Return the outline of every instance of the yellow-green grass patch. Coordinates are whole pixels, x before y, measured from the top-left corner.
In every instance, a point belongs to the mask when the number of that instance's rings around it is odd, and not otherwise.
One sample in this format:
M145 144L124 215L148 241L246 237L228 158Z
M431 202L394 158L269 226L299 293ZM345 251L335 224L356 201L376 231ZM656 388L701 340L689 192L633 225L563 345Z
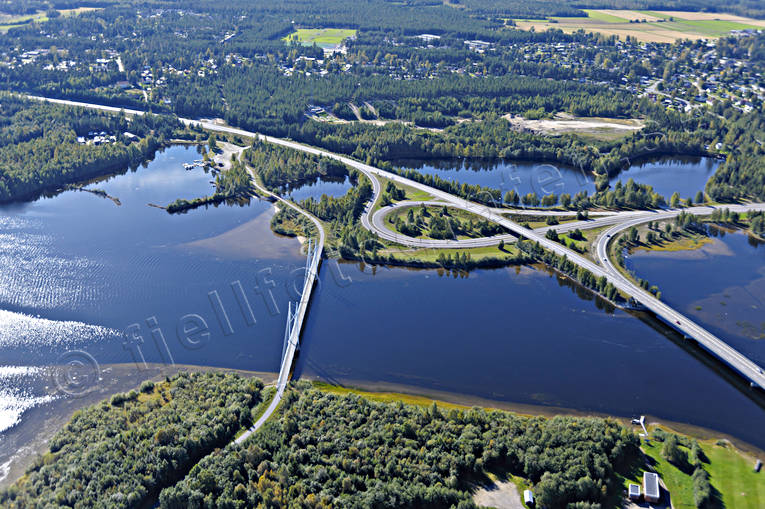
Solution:
M629 20L628 19L614 15L604 10L584 9L584 10L588 15L588 17L594 20L602 21L612 23L623 23ZM559 19L566 19L564 18L556 18Z
M438 262L440 255L453 257L465 253L469 254L472 261L480 261L486 259L502 259L512 262L520 259L521 253L514 244L505 244L503 250L499 249L498 245L466 249L444 249L422 248L401 248L389 247L381 250L382 253L392 255L397 260L403 262L418 261L423 262L434 263Z
M19 16L13 15L0 14L0 32L6 32L12 28L23 26L32 23L42 23L50 20L49 19L44 11L40 11L35 14L23 15ZM78 7L80 8L68 9L59 9L58 11L63 17L75 16L85 12L97 10L102 10L102 8L90 7Z
M430 407L433 403L437 403L438 407L446 409L468 409L471 407L436 400L426 397L399 393L387 392L374 392L366 391L350 387L346 387L328 384L324 382L314 381L312 385L324 392L343 396L349 394L356 394L372 401L387 403L401 402L407 404L422 407Z
M340 45L346 38L354 36L358 30L352 29L326 28L314 29L301 28L283 38L286 42L296 40L302 44L309 46L315 44L320 47L326 48L333 47Z
M729 509L757 509L763 506L759 503L765 500L765 481L761 473L754 473L755 460L725 441L709 440L698 440L699 444L708 460L702 466L709 474L710 482L714 489L718 491L722 499L722 507ZM663 443L651 438L650 444L643 443L642 450L655 461L654 468L661 478L670 494L673 507L677 509L696 509L693 493L692 468L683 471L666 460L661 454ZM642 472L638 472L635 478L625 480L625 484L630 481L640 483ZM688 454L688 448L681 447Z

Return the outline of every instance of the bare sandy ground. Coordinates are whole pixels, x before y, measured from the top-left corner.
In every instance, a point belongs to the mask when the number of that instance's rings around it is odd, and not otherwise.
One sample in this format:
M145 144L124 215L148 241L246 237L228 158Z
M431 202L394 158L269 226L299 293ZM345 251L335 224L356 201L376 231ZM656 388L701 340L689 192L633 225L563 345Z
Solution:
M719 20L739 22L743 24L748 24L752 25L765 26L765 20L759 20L731 14L706 12L695 12L673 11L661 11L661 13L673 17L691 21L715 20Z
M596 118L580 118L560 115L554 119L530 120L524 119L523 117L507 114L503 118L507 119L514 127L529 130L538 133L552 135L575 132L584 132L600 130L622 131L626 133L639 130L644 127L644 122L637 119L623 120Z
M545 31L551 29L559 29L566 33L572 33L580 29L593 33L601 33L605 35L614 35L623 39L627 36L631 36L642 42L662 42L671 43L680 39L696 40L701 39L715 39L716 37L694 33L683 32L666 28L660 24L637 23L633 24L627 22L623 23L610 23L587 19L583 22L569 22L562 20L556 23L533 21L515 21L518 29L528 30L532 27L537 31ZM746 23L759 26L765 26L765 21L751 20Z
M479 506L492 507L498 509L525 509L520 497L517 487L512 482L506 481L497 481L489 485L483 487L476 492L473 497L474 502Z
M234 155L238 156L248 147L242 147L226 142L218 142L218 146L221 150L213 156L213 160L217 165L221 163L223 164L223 169L227 170L231 168L231 157Z

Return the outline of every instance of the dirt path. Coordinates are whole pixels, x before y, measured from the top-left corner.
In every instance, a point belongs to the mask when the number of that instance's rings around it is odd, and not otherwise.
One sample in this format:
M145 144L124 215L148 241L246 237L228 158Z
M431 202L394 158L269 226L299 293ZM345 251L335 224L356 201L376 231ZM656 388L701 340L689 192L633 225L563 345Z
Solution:
M220 151L213 155L213 160L216 164L221 163L223 164L223 169L228 171L231 167L231 159L232 155L240 156L240 154L248 147L242 147L226 142L220 142L219 140L218 145ZM219 165L218 168L222 168Z

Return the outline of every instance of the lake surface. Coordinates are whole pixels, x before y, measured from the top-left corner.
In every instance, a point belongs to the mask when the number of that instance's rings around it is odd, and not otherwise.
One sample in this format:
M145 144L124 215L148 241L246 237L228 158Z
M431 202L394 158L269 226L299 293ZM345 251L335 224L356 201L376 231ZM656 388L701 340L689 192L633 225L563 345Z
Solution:
M342 264L344 274L322 268L321 289L312 302L295 374L318 377L331 382L397 384L509 402L555 406L627 416L645 414L716 429L765 448L765 411L712 370L654 328L656 322L645 322L626 312L601 310L589 294L566 286L544 270L529 268L474 271L466 278L441 275L435 270L409 270L378 268L375 274L360 271L356 265Z
M296 187L286 189L282 192L282 196L289 196L293 200L297 202L310 198L319 201L323 194L332 197L340 197L345 195L353 186L353 184L348 176L339 178L327 177L319 177Z
M179 198L191 199L212 193L211 176L198 167L188 172L181 165L199 157L195 148L173 147L159 154L146 167L89 184L88 189L102 189L122 203L119 207L111 200L87 192L69 191L47 199L0 207L0 434L23 419L24 411L68 395L47 372L46 366L77 364L93 370L110 363L132 363L140 370L145 363L209 365L251 370L273 371L279 368L286 302L298 296L291 286L301 286L304 262L297 240L274 236L269 227L273 206L264 201L195 209L175 216L147 204L165 205ZM0 444L0 468L10 452Z
M171 147L142 168L89 184L88 189L102 189L122 204L87 192L69 191L50 198L0 208L0 480L17 448L13 439L38 424L28 416L75 397L86 383L107 383L87 377L107 364L126 363L139 372L145 363L209 366L271 372L279 368L287 302L297 300L305 271L297 240L274 235L268 227L274 208L266 201L202 208L174 216L148 204L165 205L179 198L189 199L210 194L212 177L200 168L184 171L182 164L199 158L195 148ZM438 271L381 268L361 270L358 265L324 260L306 326L295 375L317 376L330 381L386 382L508 402L536 404L623 415L647 414L720 430L764 448L765 411L718 374L655 328L656 324L620 311L609 311L580 287L571 287L542 269L525 267L472 272L468 277L440 276ZM51 366L76 366L75 378L61 378ZM313 185L312 193L325 184L349 186L348 181ZM742 284L753 272L740 273Z
M693 319L759 364L765 366L765 244L741 231L710 227L712 242L699 249L673 252L649 251L637 251L626 257L627 266L640 277L658 285L662 293L662 300Z
M447 180L499 189L504 193L513 189L521 196L533 192L540 196L553 193L558 195L565 193L572 195L584 190L591 194L595 191L595 183L593 175L572 167L542 163L510 161L506 162L490 162L479 160L439 160L433 161L401 160L393 163L403 168L411 168L425 174L438 176ZM668 199L676 191L684 198L694 197L697 192L704 189L706 182L719 165L719 161L711 158L691 157L665 157L655 161L647 161L634 164L610 180L612 186L619 182L625 183L632 177L635 182L653 186L654 190Z

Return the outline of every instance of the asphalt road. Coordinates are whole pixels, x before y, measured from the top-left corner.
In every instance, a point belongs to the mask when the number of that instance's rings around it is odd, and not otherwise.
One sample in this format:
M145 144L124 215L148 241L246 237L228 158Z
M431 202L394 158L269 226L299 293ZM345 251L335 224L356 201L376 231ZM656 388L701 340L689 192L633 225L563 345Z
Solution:
M319 220L290 201L286 200L262 187L257 182L252 168L247 167L252 177L253 184L260 192L273 197L285 206L289 207L311 220L316 227L318 234L316 252L305 278L300 300L297 307L291 327L286 349L282 361L276 385L277 392L266 410L256 422L243 434L236 439L235 443L243 443L267 421L279 405L282 399L290 378L290 374L299 342L299 338L307 311L315 281L318 275L319 265L325 242L325 233Z
M650 218L642 217L633 218L606 230L599 237L596 244L597 257L604 265L611 281L619 281L620 287L659 317L686 336L694 339L702 346L745 377L760 387L765 389L765 376L762 368L713 334L656 298L624 276L613 264L608 256L608 246L610 242L617 234L630 228L651 220L669 219L677 215L681 211L674 210L658 213ZM724 207L732 211L743 212L750 210L765 210L765 204L753 204L749 205L733 205ZM684 210L697 214L710 214L714 207L693 207Z
M547 239L544 234L523 227L498 213L497 209L474 203L448 193L368 165L344 156L288 140L264 136L259 134L210 122L181 119L186 125L195 124L208 130L259 139L297 150L338 160L360 171L369 177L375 186L375 200L380 193L379 184L373 176L382 177L427 193L437 199L459 207L501 225L518 236L537 242L544 248L568 259L578 265L588 270L597 277L603 276L619 290L631 296L677 330L695 339L707 349L759 387L765 388L765 375L763 369L718 338L619 274L600 251L598 257L604 265L599 265L554 241ZM86 103L28 96L32 99L115 112L123 111L129 114L144 114L142 112ZM647 220L638 216L612 228L615 232ZM374 231L369 216L369 209L374 199L362 216L362 224L367 228ZM763 208L765 204L741 206L745 210ZM599 242L607 243L609 238L606 233L605 239ZM660 212L652 219L661 219ZM667 214L676 214L680 211L672 211ZM699 207L708 211L710 207ZM735 210L733 206L727 208Z
M370 230L375 232L380 237L407 246L423 248L471 248L498 245L500 241L513 242L517 240L516 236L510 234L470 239L460 239L456 240L448 239L431 239L415 238L398 233L387 227L385 223L385 218L397 209L408 207L418 207L422 205L440 207L447 204L443 202L425 201L402 201L390 206L380 208L371 215L371 225Z

